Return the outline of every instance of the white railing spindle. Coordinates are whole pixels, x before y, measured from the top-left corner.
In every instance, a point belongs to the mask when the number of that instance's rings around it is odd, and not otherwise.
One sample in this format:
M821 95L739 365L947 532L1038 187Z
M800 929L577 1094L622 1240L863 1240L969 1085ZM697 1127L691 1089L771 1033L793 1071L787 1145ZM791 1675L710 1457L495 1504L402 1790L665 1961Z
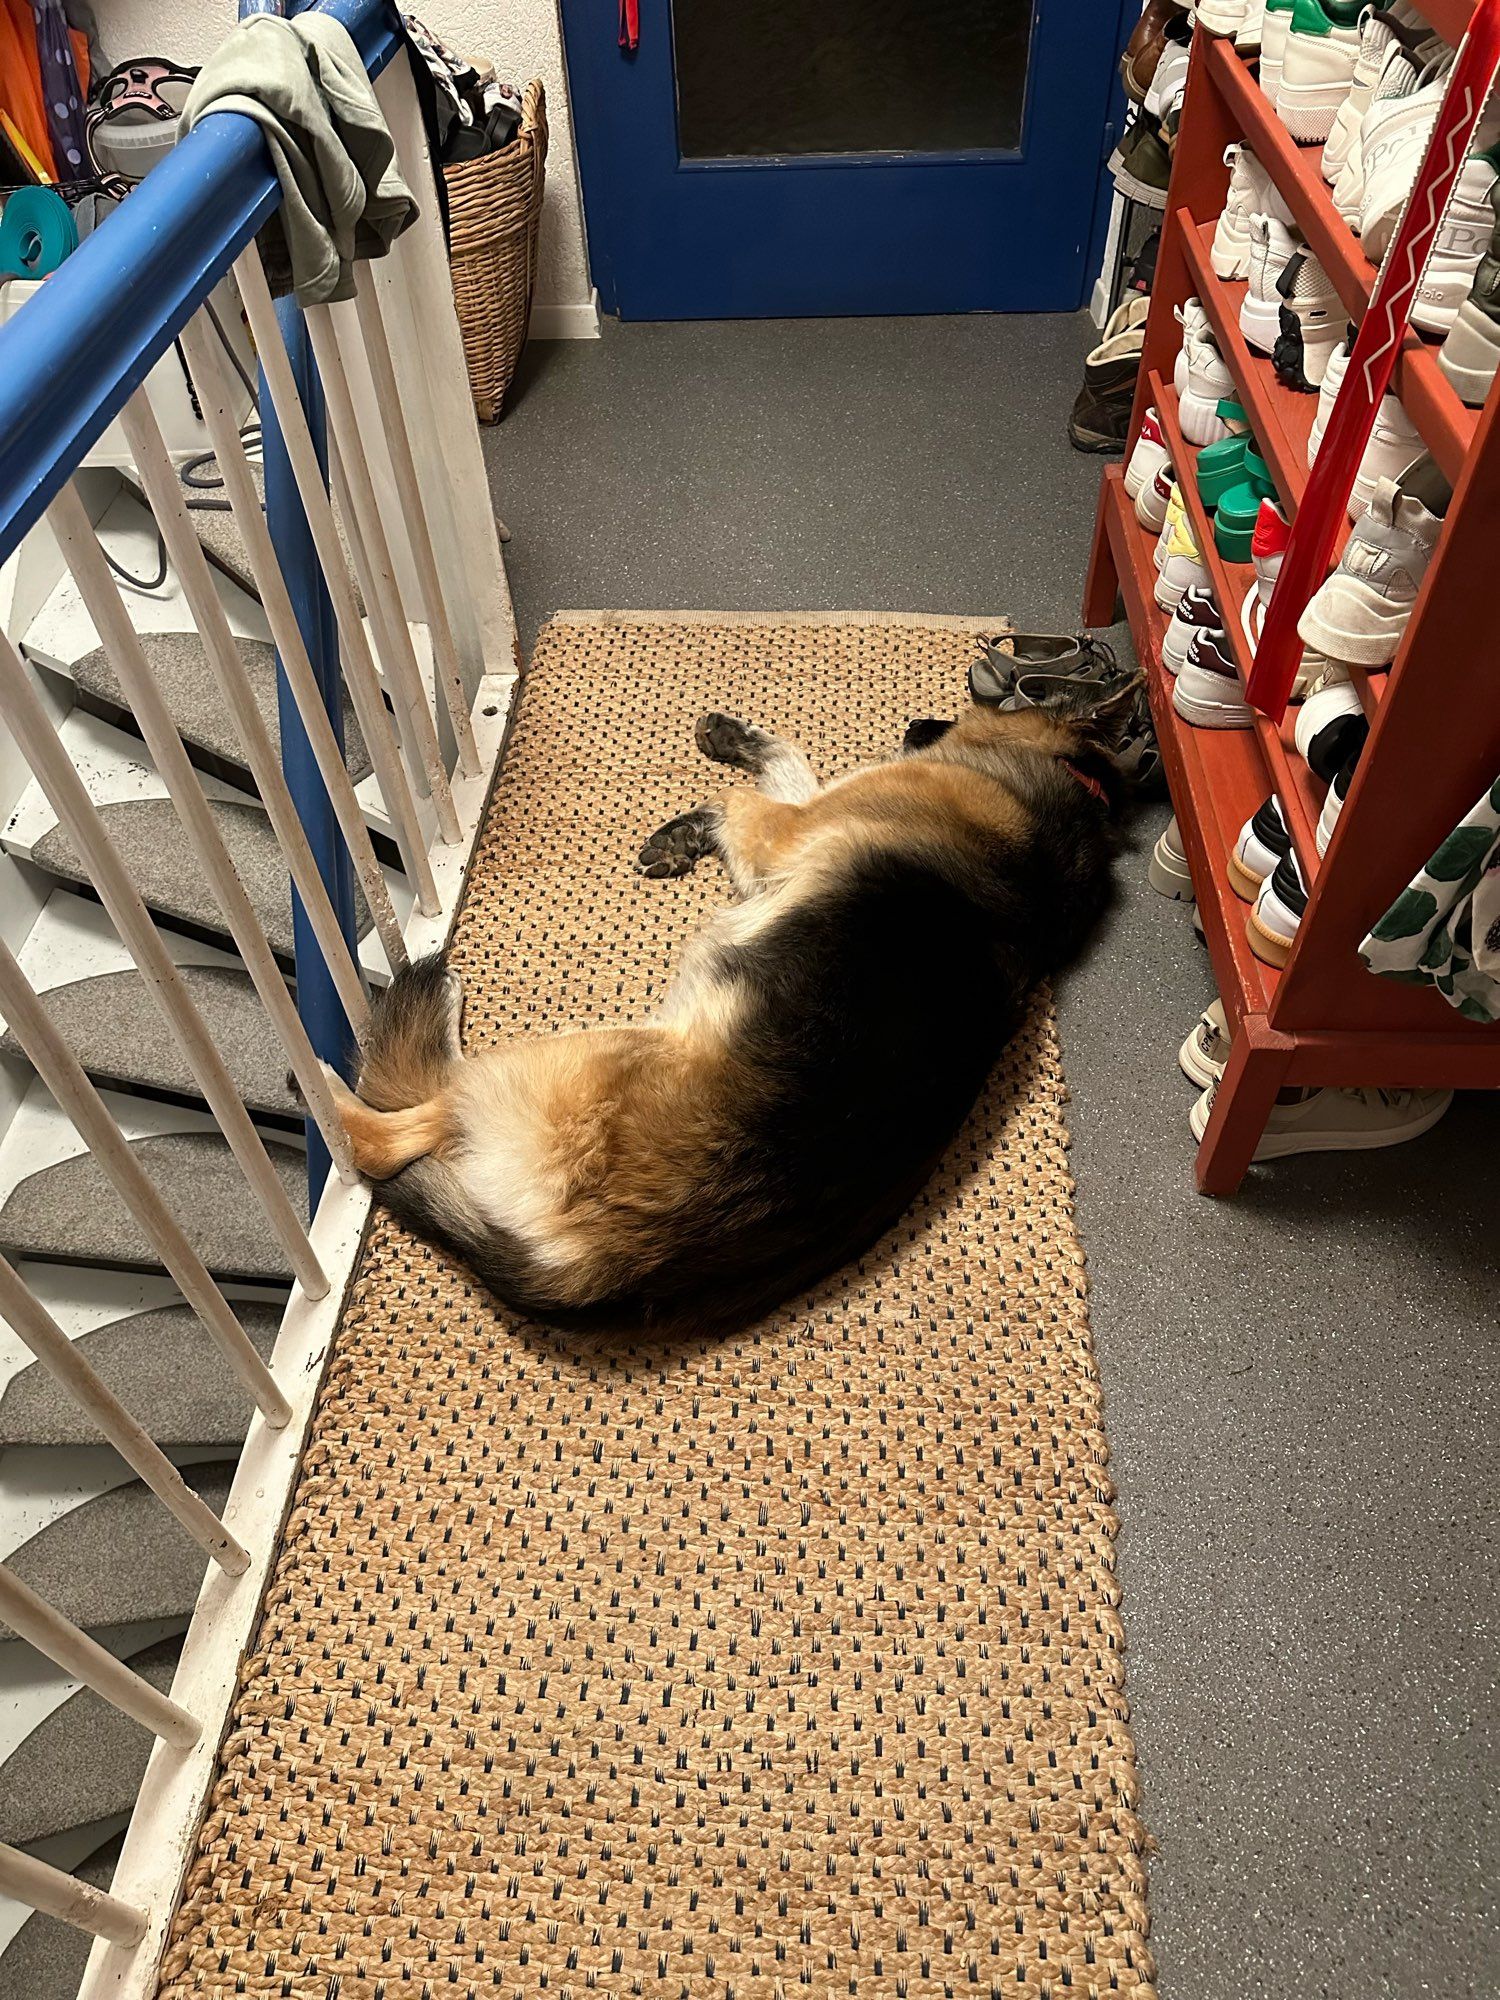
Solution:
M169 557L188 602L210 668L239 734L248 766L347 1017L359 1019L366 1004L362 976L348 948L285 779L279 758L248 682L237 644L189 515L181 486L145 393L139 390L121 412L121 425Z
M344 523L398 713L415 738L416 766L424 772L445 842L456 837L457 820L446 770L402 602L384 526L374 492L350 388L333 323L326 307L313 307L305 316L328 407L332 438L331 471Z
M355 312L376 392L386 416L386 436L398 493L411 545L440 685L458 749L460 770L474 776L478 763L461 664L445 600L442 581L379 300L368 263L355 266ZM346 303L332 309L336 318L350 310Z
M145 1935L147 1920L144 1913L96 1888L16 1848L0 1842L0 1893L52 1917L120 1946L133 1949Z
M94 888L171 1029L225 1137L304 1289L317 1298L327 1291L327 1281L231 1077L98 813L12 643L0 634L0 708L15 739L83 863ZM30 989L8 952L4 954L28 994Z
M248 1565L248 1554L99 1376L23 1282L7 1260L0 1255L0 1315L52 1377L70 1393L113 1446L197 1544L229 1574L241 1574ZM7 1611L7 1621L21 1629Z
M220 834L202 786L152 674L139 639L74 485L68 484L49 508L47 517L176 810L190 836L206 876L257 993L273 1023L306 1102L343 1178L354 1174L352 1154L322 1068L305 1031L269 941ZM365 1026L363 1016L351 1024L358 1033Z
M202 1734L199 1723L30 1589L22 1580L0 1563L0 1618L21 1638L126 1715L176 1749L187 1749Z
M278 1426L286 1422L291 1409L266 1365L152 1181L132 1155L129 1144L68 1045L63 1040L9 948L0 939L0 1010L23 1050L143 1230L181 1293L217 1342L268 1423ZM309 1247L299 1262L310 1263L316 1286L301 1285L308 1297L325 1297L329 1284Z
M236 262L235 269L248 322L257 345L260 363L331 599L340 636L342 659L349 689L368 736L372 725L365 722L365 710L372 707L382 729L388 728L374 658L349 578L334 516L259 256L253 242ZM401 708L427 707L421 689L402 688L400 677L404 661L395 648L384 660ZM393 786L396 798L386 797L394 815L409 795L404 769L397 758ZM369 574L360 577L372 613L378 602Z
M276 555L230 403L229 387L217 341L201 313L183 330L183 344L235 521L242 535L273 638L339 824L393 971L406 963L404 941L353 785L339 751ZM419 908L435 907L435 889L422 831L405 785L397 782L399 765L388 722L378 715L375 739L367 744L390 814L405 869L418 894Z

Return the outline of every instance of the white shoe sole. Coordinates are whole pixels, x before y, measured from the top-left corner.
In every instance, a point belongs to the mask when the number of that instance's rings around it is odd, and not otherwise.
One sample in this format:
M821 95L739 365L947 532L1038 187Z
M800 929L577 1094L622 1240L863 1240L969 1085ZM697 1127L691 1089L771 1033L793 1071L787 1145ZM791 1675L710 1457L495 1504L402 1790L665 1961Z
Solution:
M1332 658L1368 668L1384 667L1394 660L1413 608L1409 603L1391 604L1357 579L1336 571L1310 600L1299 621L1299 634L1307 644Z
M1311 84L1288 83L1283 79L1278 85L1275 108L1279 119L1291 136L1300 143L1325 143L1329 137L1340 108L1347 98L1350 84L1321 80Z
M1239 224L1238 219L1226 210L1221 214L1210 249L1210 263L1215 275L1226 281L1244 280L1248 275L1250 243L1248 227Z
M1165 832L1154 846L1147 871L1149 885L1161 896L1173 900L1189 900L1193 894L1191 876L1185 858L1180 857L1165 846Z
M1467 407L1478 408L1486 401L1500 362L1500 329L1472 300L1466 299L1460 306L1453 325L1439 355L1439 367Z
M1195 727L1211 729L1253 728L1254 712L1243 702L1231 703L1197 696L1190 687L1184 688L1184 677L1181 673L1174 682L1172 698L1174 710ZM1192 669L1184 668L1184 674L1190 673Z
M1301 1153L1376 1150L1404 1143L1424 1135L1445 1115L1453 1100L1451 1092L1435 1107L1400 1127L1364 1132L1309 1131L1264 1134L1252 1157L1258 1163ZM1208 1109L1201 1098L1189 1112L1190 1126L1196 1139L1201 1141L1208 1122Z
M1210 398L1189 389L1181 397L1179 403L1179 421L1186 440L1199 447L1214 443L1228 434L1228 428L1217 413L1218 395Z
M1248 345L1266 355L1271 355L1279 334L1279 300L1265 301L1247 293L1241 304L1239 319L1240 329Z
M1202 1056L1198 1048L1198 1030L1197 1025L1183 1042L1178 1053L1178 1064L1183 1074L1200 1089L1206 1091L1221 1078L1224 1066L1211 1063Z

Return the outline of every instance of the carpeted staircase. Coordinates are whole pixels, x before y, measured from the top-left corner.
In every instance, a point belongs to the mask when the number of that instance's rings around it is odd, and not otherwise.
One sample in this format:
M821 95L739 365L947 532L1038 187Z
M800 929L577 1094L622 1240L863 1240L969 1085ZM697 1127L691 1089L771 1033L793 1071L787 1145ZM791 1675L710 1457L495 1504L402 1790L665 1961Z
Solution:
M98 902L39 785L30 782L0 826L0 844L37 912L16 954L55 1022L99 1088L211 1271L235 1296L247 1333L269 1356L290 1282L286 1261L205 1106L188 1066ZM139 1413L213 1509L222 1509L251 1412L247 1396L161 1268L137 1226L0 1022L0 1055L22 1099L0 1141L0 1246L126 1406ZM168 1688L205 1567L202 1556L44 1370L11 1341L0 1350L0 1553L24 1581L160 1688ZM295 1207L306 1212L306 1177L301 1118L286 1086L287 1065L75 591L64 579L17 638L63 716L62 734L269 1149ZM0 1629L0 1689L15 1717L0 1739L0 1839L31 1849L98 1886L107 1886L151 1745L150 1736ZM155 591L123 593L234 859L279 958L292 970L291 904L286 869L173 576ZM220 507L193 508L272 741L279 738L274 659L233 518ZM74 2000L90 1940L46 1916L0 1929L0 2000ZM154 575L152 527L128 481L99 521L104 546L136 577ZM346 708L345 750L401 915L411 907L359 728ZM373 977L382 972L360 898L362 954Z

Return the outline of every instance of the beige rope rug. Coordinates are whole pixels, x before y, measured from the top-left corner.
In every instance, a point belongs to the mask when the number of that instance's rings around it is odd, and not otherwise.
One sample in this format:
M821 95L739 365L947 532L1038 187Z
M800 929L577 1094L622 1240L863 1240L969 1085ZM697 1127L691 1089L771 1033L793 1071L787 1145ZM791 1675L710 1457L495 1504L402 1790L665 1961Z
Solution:
M162 1994L302 2000L585 2000L819 2000L1124 1995L1151 2000L1142 1829L1122 1678L1111 1490L1062 1118L1063 1081L1051 1008L1042 1003L917 1208L861 1262L745 1336L651 1345L569 1340L511 1318L453 1263L377 1216L347 1307L166 1962ZM643 836L726 780L691 747L696 714L720 706L796 738L825 775L892 750L910 716L956 712L977 623L856 614L815 619L577 613L543 633L454 940L470 1042L639 1017L659 998L674 951L728 891L711 864L677 884L641 880L632 865Z

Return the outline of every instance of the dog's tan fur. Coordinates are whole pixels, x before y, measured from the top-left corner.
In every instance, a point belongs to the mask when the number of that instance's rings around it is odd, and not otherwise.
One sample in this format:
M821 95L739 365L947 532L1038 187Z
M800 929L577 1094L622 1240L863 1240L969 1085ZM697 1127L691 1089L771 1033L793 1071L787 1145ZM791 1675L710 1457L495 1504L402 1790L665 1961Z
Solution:
M684 1235L754 1226L758 1181L739 1156L781 1082L760 1067L749 1020L764 998L734 970L748 952L775 969L776 940L797 917L837 902L846 885L890 865L933 870L935 881L993 871L996 855L1024 851L1057 765L1090 741L1080 727L1031 710L1009 715L975 708L928 749L849 774L820 790L798 752L746 730L773 795L732 787L698 813L742 898L690 942L659 1015L640 1027L527 1038L461 1056L456 982L426 967L415 985L398 985L376 1023L356 1096L337 1084L340 1111L360 1171L398 1195L423 1225L481 1263L486 1242L506 1246L489 1279L521 1305L562 1313L652 1292L653 1276L681 1256ZM725 1191L710 1226L696 1208L726 1173L738 1192Z

